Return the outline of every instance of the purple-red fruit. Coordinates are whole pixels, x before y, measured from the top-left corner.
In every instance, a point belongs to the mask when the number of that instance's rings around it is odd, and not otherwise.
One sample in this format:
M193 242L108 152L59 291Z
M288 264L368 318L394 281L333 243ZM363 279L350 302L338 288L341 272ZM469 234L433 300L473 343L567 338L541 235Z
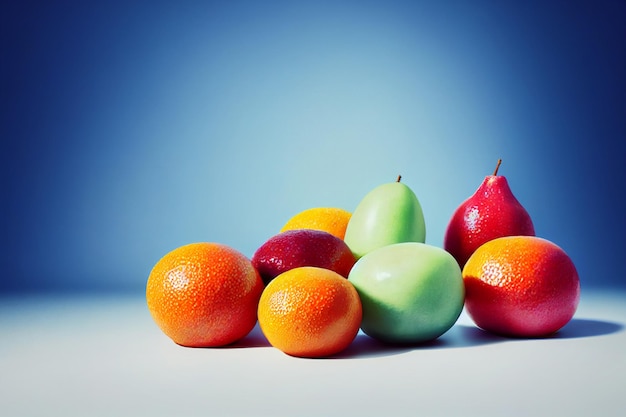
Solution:
M257 249L251 259L254 267L258 270L265 284L269 282L281 273L297 267L308 266L330 269L347 278L350 271L356 260L351 250L343 240L325 231L306 229L298 229L282 232L273 236Z

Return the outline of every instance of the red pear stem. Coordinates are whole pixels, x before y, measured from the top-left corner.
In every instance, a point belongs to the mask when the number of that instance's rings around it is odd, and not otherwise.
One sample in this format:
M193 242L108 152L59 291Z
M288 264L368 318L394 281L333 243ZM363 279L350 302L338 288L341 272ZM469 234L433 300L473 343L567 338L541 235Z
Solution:
M499 159L498 160L496 167L494 171L493 176L497 176L498 171L502 161L503 160Z
M401 175L398 175L396 182L398 182L398 184L401 180Z

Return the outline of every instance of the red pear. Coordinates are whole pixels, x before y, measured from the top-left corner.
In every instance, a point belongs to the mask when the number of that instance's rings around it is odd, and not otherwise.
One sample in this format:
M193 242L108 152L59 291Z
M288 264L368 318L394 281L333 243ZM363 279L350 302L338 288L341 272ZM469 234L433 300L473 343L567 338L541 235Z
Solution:
M502 160L498 160L496 168L493 174L485 177L482 183L473 195L466 200L455 210L447 227L444 239L444 249L451 253L462 268L474 251L484 243L499 237L523 235L534 236L535 232L530 215L513 194L505 177L497 174Z

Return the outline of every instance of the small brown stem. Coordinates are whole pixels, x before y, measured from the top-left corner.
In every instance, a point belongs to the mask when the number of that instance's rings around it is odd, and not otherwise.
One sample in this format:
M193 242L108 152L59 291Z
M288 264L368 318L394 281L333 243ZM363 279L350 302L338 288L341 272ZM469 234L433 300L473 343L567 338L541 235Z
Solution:
M398 182L398 184L401 180L401 175L398 175L396 182Z
M503 160L499 159L498 160L496 167L494 171L493 176L497 176L498 171L502 161Z

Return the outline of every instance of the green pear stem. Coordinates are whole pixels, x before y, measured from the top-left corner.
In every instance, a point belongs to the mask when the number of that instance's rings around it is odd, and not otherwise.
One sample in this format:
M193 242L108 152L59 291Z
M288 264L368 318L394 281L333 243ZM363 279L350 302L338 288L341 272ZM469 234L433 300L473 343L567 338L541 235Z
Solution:
M398 175L396 182L398 182L398 184L401 180L401 175Z
M498 159L496 167L494 171L493 176L497 176L498 171L502 161L501 159Z

